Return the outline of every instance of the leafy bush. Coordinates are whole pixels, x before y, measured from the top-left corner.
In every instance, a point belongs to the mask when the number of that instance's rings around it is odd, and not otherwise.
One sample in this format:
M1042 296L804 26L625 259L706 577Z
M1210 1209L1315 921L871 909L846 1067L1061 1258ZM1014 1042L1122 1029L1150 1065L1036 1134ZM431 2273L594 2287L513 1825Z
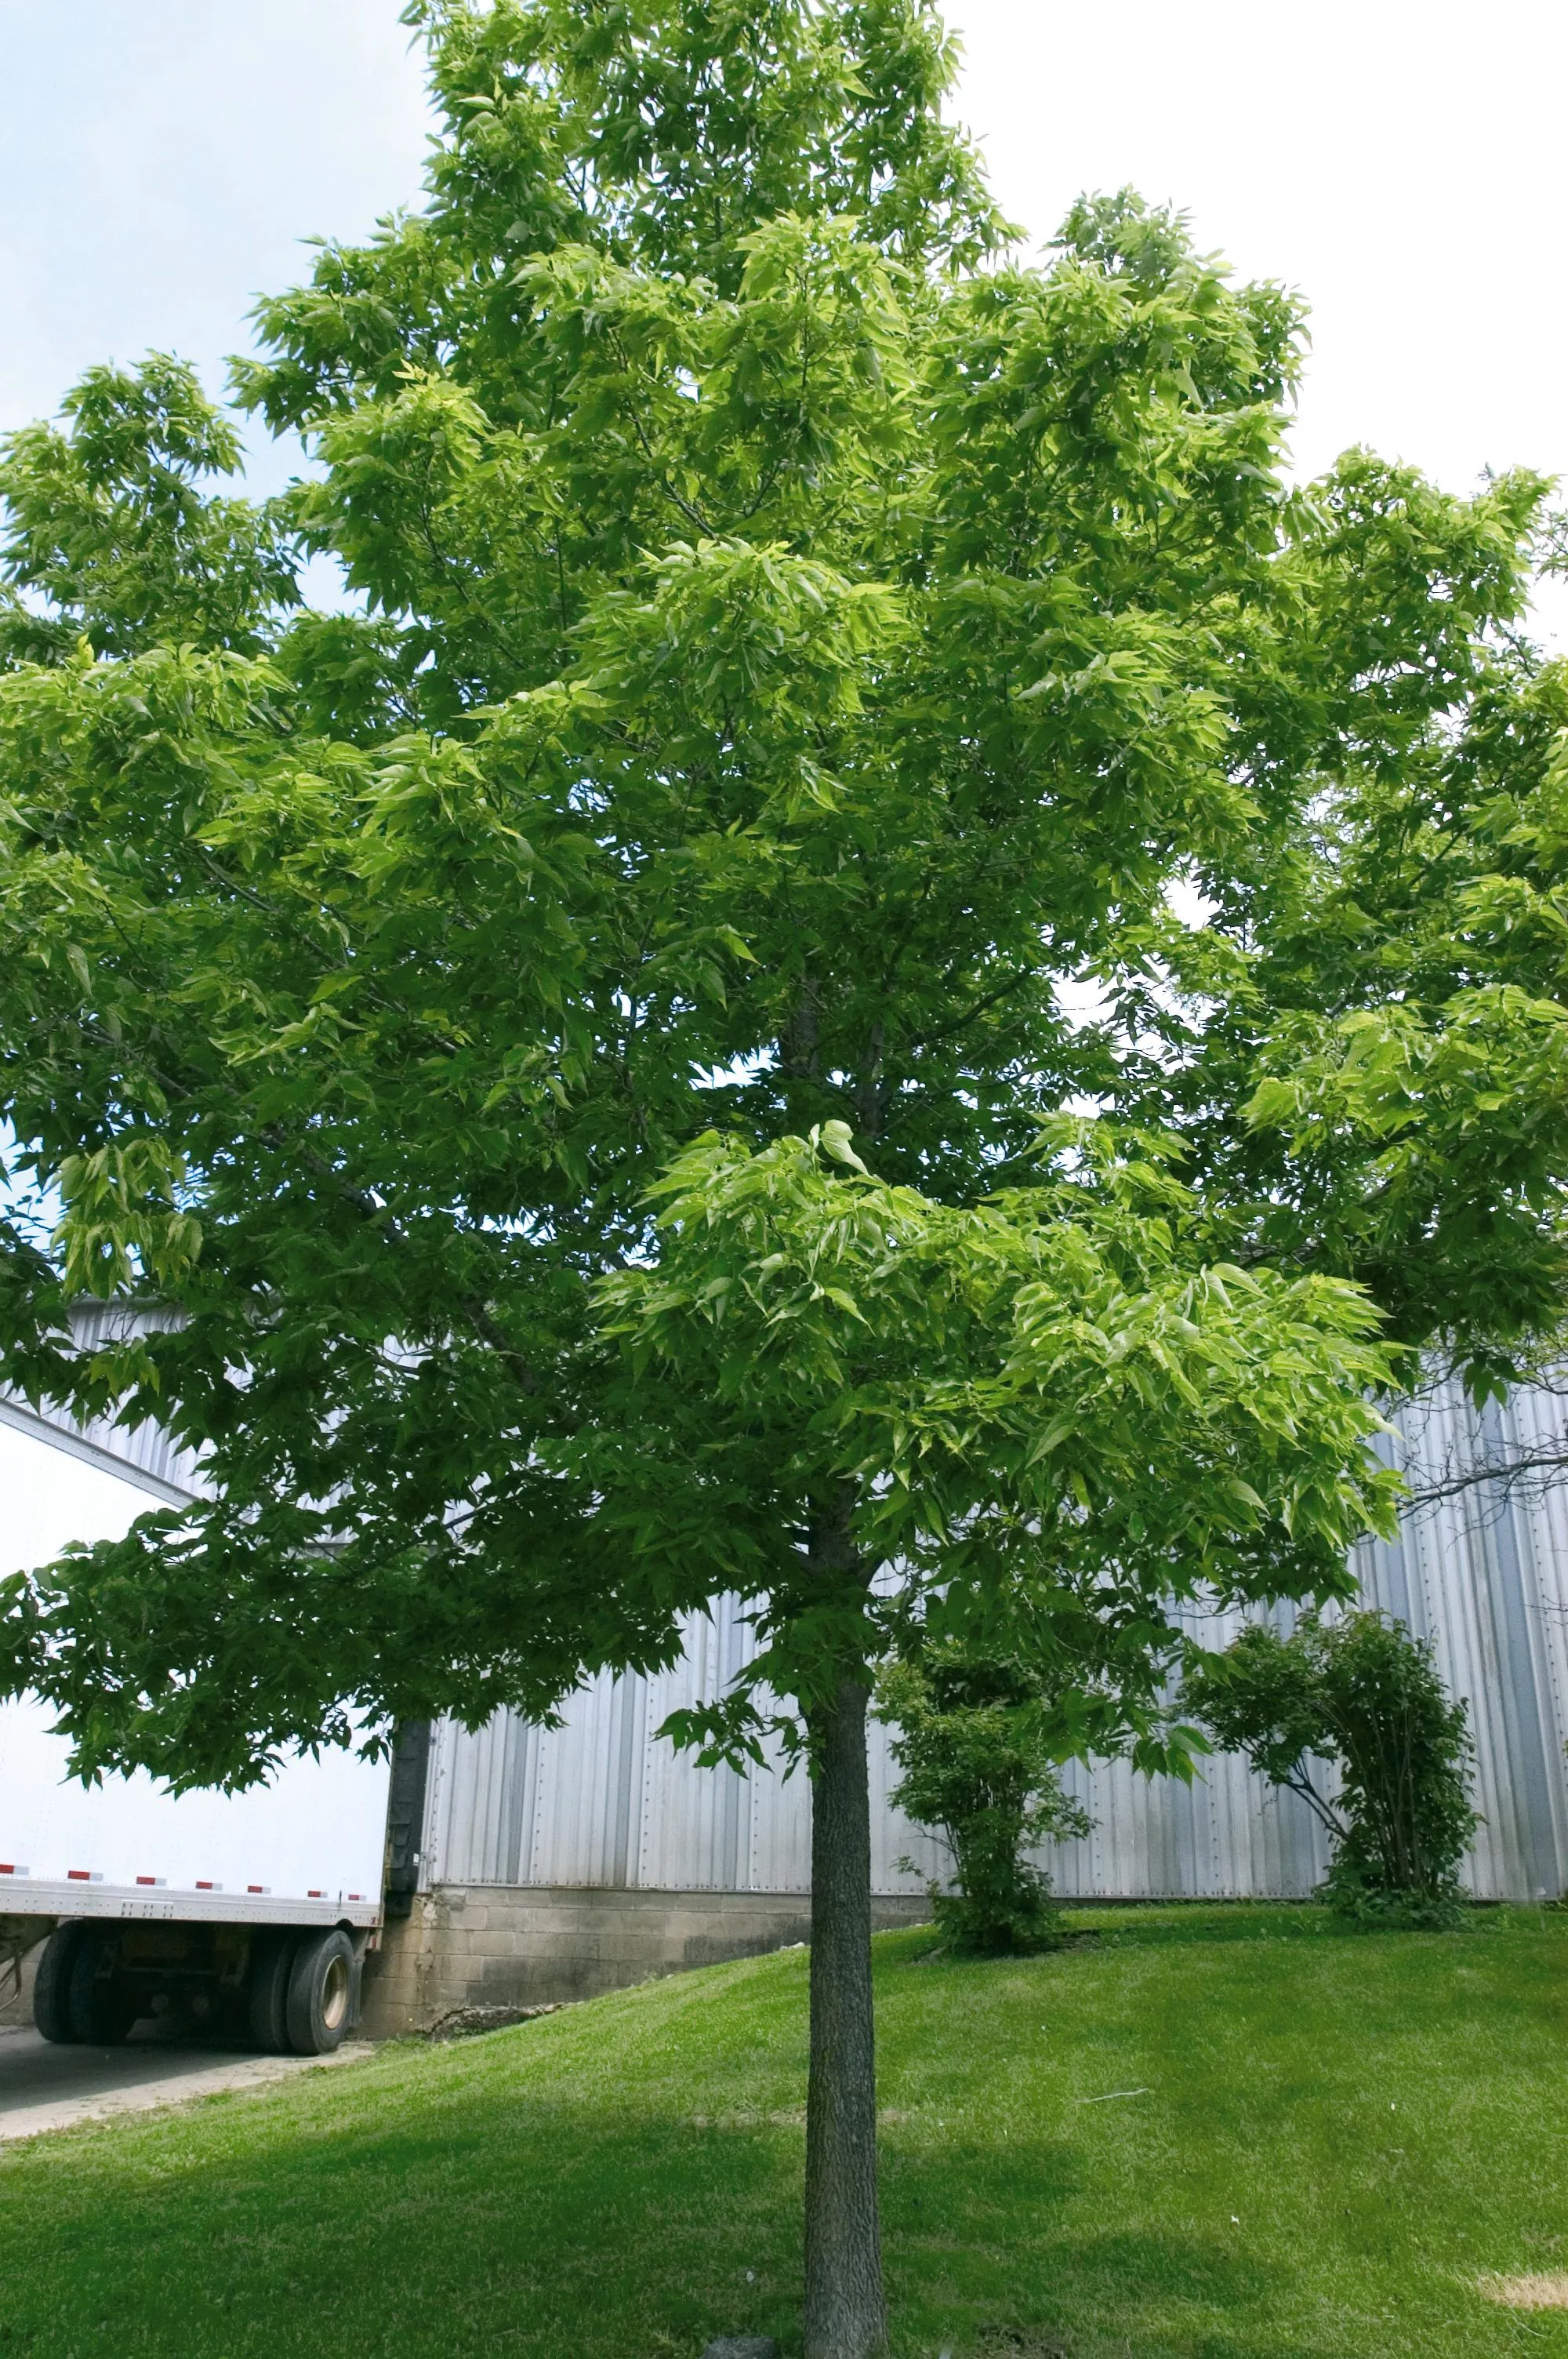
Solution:
M1381 1613L1361 1610L1327 1624L1309 1610L1287 1639L1268 1627L1249 1626L1223 1654L1198 1657L1188 1669L1184 1701L1225 1750L1240 1750L1271 1783L1301 1793L1335 1839L1335 1857L1320 1895L1345 1916L1366 1923L1438 1927L1456 1922L1462 1900L1456 1868L1477 1820L1468 1799L1469 1744L1465 1706L1448 1698L1428 1647ZM1313 1781L1313 1761L1337 1763L1341 1790L1332 1803Z
M877 1688L881 1715L898 1728L892 1750L904 1775L891 1797L915 1822L941 1831L953 1852L957 1891L929 1886L935 1919L956 1949L968 1953L1020 1953L1058 1946L1061 1919L1048 1876L1023 1855L1038 1842L1087 1834L1093 1822L1062 1790L1046 1738L1046 1707L1037 1681L1015 1659L978 1658L948 1646L884 1665Z

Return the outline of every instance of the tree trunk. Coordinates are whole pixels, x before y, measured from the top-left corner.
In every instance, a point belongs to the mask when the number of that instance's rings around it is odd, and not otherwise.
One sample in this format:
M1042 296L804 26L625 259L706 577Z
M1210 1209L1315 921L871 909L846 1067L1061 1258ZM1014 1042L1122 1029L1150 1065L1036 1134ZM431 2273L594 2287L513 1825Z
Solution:
M886 2337L876 2179L876 2104L871 1960L870 1820L866 1745L867 1688L845 1678L830 1705L810 1715L814 1751L810 1986L810 2056L806 2124L805 2359L863 2359L884 2347Z

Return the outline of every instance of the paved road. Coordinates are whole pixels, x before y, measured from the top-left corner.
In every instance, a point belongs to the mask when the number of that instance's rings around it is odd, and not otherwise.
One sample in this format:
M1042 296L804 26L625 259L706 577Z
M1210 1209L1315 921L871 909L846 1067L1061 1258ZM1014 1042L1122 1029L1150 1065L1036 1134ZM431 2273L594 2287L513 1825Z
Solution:
M263 2055L219 2047L186 2045L150 2036L135 2038L123 2047L50 2046L33 2027L0 2027L0 2141L12 2140L113 2114L157 2107L222 2091L244 2089L286 2078L302 2071L350 2063L373 2052L370 2043L350 2042L330 2057L315 2059Z

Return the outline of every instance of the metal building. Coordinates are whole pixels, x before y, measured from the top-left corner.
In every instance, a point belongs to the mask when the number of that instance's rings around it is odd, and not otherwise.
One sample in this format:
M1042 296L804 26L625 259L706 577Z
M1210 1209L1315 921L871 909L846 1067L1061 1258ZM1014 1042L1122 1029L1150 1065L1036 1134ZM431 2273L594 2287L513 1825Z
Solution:
M747 1658L750 1632L735 1600L689 1622L684 1658L676 1670L654 1679L599 1677L568 1705L562 1728L542 1732L504 1712L476 1734L443 1723L433 1733L423 1817L421 1885L800 1895L809 1885L809 1788L804 1776L698 1768L654 1733L671 1710L715 1694ZM1477 1416L1451 1386L1400 1411L1388 1448L1417 1489L1438 1494L1408 1513L1395 1542L1366 1541L1357 1553L1360 1593L1432 1643L1445 1686L1468 1702L1476 1750L1475 1801L1483 1817L1465 1872L1476 1898L1555 1898L1568 1879L1568 1488L1512 1479L1506 1471L1563 1435L1564 1403L1548 1391L1525 1391ZM1270 1788L1235 1757L1215 1757L1194 1787L1138 1776L1122 1761L1068 1769L1066 1781L1096 1822L1091 1835L1041 1854L1063 1894L1073 1897L1295 1897L1309 1893L1328 1864L1322 1827L1299 1797ZM887 1803L897 1773L882 1729L872 1730L873 1890L914 1897L945 1866L942 1845ZM1489 1468L1495 1478L1442 1495L1444 1479ZM1210 1623L1210 1643L1223 1643L1239 1621Z
M392 1887L800 1896L809 1886L809 1786L803 1775L699 1769L655 1734L670 1711L716 1693L747 1658L751 1632L733 1599L690 1621L682 1662L657 1679L598 1677L568 1704L560 1729L542 1732L503 1712L476 1734L442 1722L397 1778ZM1475 1799L1482 1819L1465 1869L1477 1898L1557 1897L1568 1876L1568 1479L1517 1481L1507 1470L1556 1451L1568 1462L1568 1403L1553 1390L1524 1390L1476 1415L1452 1386L1400 1410L1388 1448L1427 1502L1410 1510L1395 1542L1364 1542L1356 1560L1361 1594L1431 1642L1446 1687L1468 1703L1475 1746ZM1300 1798L1269 1788L1234 1757L1215 1757L1194 1787L1141 1777L1119 1761L1068 1769L1065 1780L1095 1821L1091 1835L1042 1855L1063 1895L1076 1898L1305 1895L1327 1866L1324 1833ZM131 1479L170 1505L200 1491L200 1469L154 1428L74 1427L0 1395L0 1416ZM897 1775L885 1729L872 1727L873 1886L880 1895L917 1897L945 1865L943 1846L887 1803ZM124 1311L83 1303L74 1315L80 1343L91 1346ZM1209 1625L1211 1642L1224 1643L1236 1617ZM1452 1478L1490 1470L1488 1480L1455 1488Z
M150 1421L130 1431L105 1418L82 1424L48 1407L36 1409L17 1395L0 1387L0 1420L136 1485L165 1506L182 1506L201 1494L203 1486L197 1459ZM71 1307L72 1343L84 1353L135 1332L151 1331L161 1323L158 1313L82 1299Z

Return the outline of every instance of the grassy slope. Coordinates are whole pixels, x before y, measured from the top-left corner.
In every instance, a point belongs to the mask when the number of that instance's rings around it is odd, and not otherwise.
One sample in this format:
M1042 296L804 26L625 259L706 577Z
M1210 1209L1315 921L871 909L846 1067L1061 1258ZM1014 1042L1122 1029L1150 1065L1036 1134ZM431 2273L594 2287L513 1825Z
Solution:
M878 1941L885 2239L899 2355L1067 2350L1077 2359L1462 2359L1520 2350L1568 2354L1568 2316L1514 2317L1476 2297L1477 2272L1567 2267L1568 1920L1491 1914L1459 1937L1340 1936L1312 1909L1080 1911L1104 1942L1027 1963L954 1964L916 1933ZM643 1986L503 2034L438 2049L402 2044L351 2070L0 2150L0 2359L180 2353L182 2359L277 2359L277 2354L524 2354L563 2359L687 2359L715 2331L795 2333L806 1960L798 1951Z

